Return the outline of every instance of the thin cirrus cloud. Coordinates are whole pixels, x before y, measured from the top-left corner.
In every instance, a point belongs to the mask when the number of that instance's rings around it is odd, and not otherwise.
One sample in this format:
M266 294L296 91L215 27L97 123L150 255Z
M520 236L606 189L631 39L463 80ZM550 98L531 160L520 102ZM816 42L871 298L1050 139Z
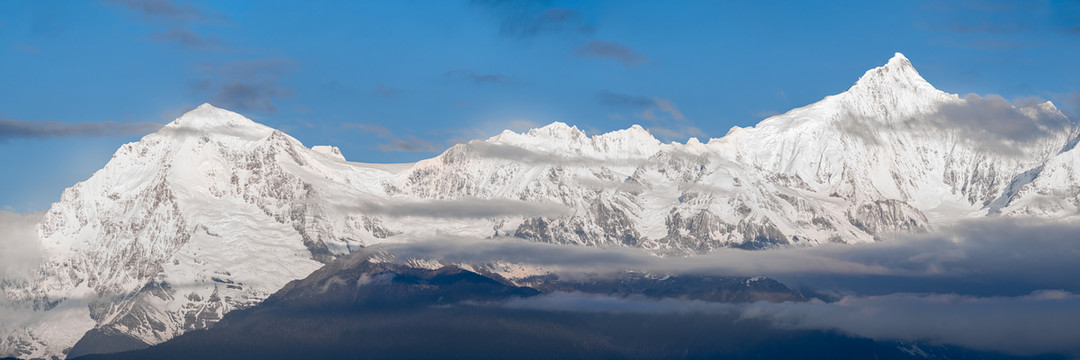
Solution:
M703 131L690 122L676 104L668 99L635 95L623 94L602 90L596 94L597 101L604 105L611 107L627 109L635 111L635 116L650 123L649 131L654 135L666 140L681 140L690 137L698 137L706 135Z
M383 151L406 152L435 152L439 151L439 147L434 143L430 141L422 139L412 135L407 135L402 138L397 138L391 139L386 143L378 145L378 148Z
M672 101L662 98L623 94L603 90L596 93L596 99L603 105L620 108L626 108L641 111L638 115L641 118L652 121L662 120L662 117L669 117L674 120L686 120L685 116L679 108Z
M623 94L611 92L606 90L601 90L596 95L597 100L603 105L619 107L644 108L653 106L657 103L653 98L645 96Z
M196 68L204 77L190 83L189 88L196 94L224 107L241 111L249 110L267 113L273 113L277 111L276 101L294 96L294 89L280 85L280 80L292 72L296 67L296 62L288 58L263 58L261 59L239 60L221 65L215 64L196 64Z
M187 4L178 3L168 0L109 0L105 4L121 6L149 20L167 20L183 22L194 22L211 20L216 17Z
M203 36L183 28L177 28L164 33L154 34L150 36L150 40L158 42L174 42L189 48L206 49L217 48L223 46L223 43L215 37L211 36Z
M388 98L392 98L396 96L400 91L387 85L382 83L378 83L372 87L372 95L380 97Z
M138 15L147 24L167 24L172 26L172 30L152 34L147 38L151 41L161 43L175 43L189 49L205 50L225 48L223 42L214 36L202 35L190 29L189 25L217 22L225 18L219 15L206 12L187 4L166 0L109 0L105 4L123 8Z
M446 78L454 80L464 80L479 85L519 84L520 83L517 79L503 74L493 73L480 73L469 70L454 70L446 73Z
M92 122L70 123L54 121L40 121L10 120L0 119L0 141L11 139L44 138L71 137L123 137L135 135L144 135L158 130L164 125L160 124L144 122L126 123L108 121L102 122Z
M597 40L593 40L575 49L575 55L585 58L595 58L615 61L625 67L630 68L638 66L648 61L648 57L625 45L613 42Z
M595 25L590 24L578 10L569 8L544 7L541 2L516 1L479 0L474 0L471 4L485 9L498 20L500 34L507 37L521 39L547 35L578 36L590 36L595 30Z
M377 147L380 151L393 152L436 152L441 150L441 146L434 142L417 137L413 135L397 135L384 126L376 124L360 123L346 123L341 127L348 128L358 129L363 132L373 134L384 140L384 143L378 144Z

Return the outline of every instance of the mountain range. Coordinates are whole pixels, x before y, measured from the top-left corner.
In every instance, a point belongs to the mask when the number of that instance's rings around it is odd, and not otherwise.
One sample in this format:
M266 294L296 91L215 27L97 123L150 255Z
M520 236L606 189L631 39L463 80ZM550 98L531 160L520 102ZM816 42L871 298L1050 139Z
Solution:
M104 338L136 348L161 343L187 332L209 328L232 311L251 308L300 279L352 253L384 244L418 240L509 239L574 246L637 248L658 256L692 256L723 248L759 250L838 243L855 244L886 240L891 234L928 232L968 218L1025 216L1073 222L1080 213L1080 157L1078 127L1049 102L1014 105L997 96L955 95L937 90L919 75L908 59L898 53L883 66L867 71L849 90L745 128L734 127L722 138L663 143L639 126L594 136L562 123L455 145L437 157L407 164L373 164L350 162L333 146L307 147L293 137L229 111L204 104L137 142L123 145L103 169L67 190L35 224L44 257L28 275L0 280L4 302L0 327L0 356L64 357L78 344ZM504 287L534 286L545 291L586 288L564 282L542 283L546 269L492 261L468 264L390 256L387 261L429 271L451 266L500 279ZM791 301L798 297L759 298L751 291L749 299Z

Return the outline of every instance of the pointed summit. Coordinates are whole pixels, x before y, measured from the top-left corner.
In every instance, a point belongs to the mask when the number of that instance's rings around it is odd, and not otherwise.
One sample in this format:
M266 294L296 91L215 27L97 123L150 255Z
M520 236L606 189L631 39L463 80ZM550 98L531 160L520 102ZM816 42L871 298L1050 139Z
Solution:
M892 58L887 62L886 67L896 67L900 66L913 67L909 60L900 52L896 52Z
M273 129L253 121L237 113L213 106L209 103L204 103L196 108L184 114L169 124L164 128L173 130L182 129L189 131L193 131L216 133L226 133L234 135L246 133L265 135L272 131Z
M892 58L883 66L877 67L866 72L849 91L859 91L875 93L877 94L895 92L917 92L930 91L937 92L937 89L927 82L916 70L912 64L902 53L896 52Z

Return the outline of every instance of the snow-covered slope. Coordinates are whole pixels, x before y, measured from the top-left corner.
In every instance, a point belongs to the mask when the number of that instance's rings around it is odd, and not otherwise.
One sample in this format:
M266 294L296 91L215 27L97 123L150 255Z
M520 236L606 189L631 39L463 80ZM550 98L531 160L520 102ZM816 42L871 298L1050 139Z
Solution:
M210 325L226 312L255 304L293 279L302 278L329 260L377 238L378 226L365 218L346 216L327 208L328 195L361 197L381 192L381 180L394 178L391 172L345 161L340 156L309 150L288 135L207 104L181 117L158 132L119 149L109 163L89 179L68 189L46 214L38 229L47 257L34 279L3 283L4 296L23 307L14 311L33 313L17 325L4 320L1 327L17 336L0 342L0 353L31 357L61 354L91 328L108 328L153 345L187 331Z
M782 246L869 242L895 232L922 232L964 217L1022 215L1075 220L1080 203L1080 162L1075 125L1049 103L1018 108L998 98L954 95L939 91L925 81L900 53L885 65L869 71L846 92L765 120L753 128L734 128L723 138L663 144L639 126L592 137L561 122L523 133L505 132L489 139L456 145L437 157L412 164L367 164L348 162L336 147L305 147L292 137L206 103L138 142L124 145L103 169L66 191L44 216L37 230L46 258L29 279L3 279L0 289L7 303L0 315L0 354L27 357L62 356L88 331L155 344L190 330L209 327L226 312L255 304L290 281L304 277L325 263L367 245L420 238L507 237L571 245L637 247L662 255L689 255L723 247L761 249Z

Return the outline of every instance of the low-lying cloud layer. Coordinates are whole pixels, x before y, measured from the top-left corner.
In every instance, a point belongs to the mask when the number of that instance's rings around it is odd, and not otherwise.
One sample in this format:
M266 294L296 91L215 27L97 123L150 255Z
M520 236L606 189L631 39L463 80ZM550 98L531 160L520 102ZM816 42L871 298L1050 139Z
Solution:
M635 248L602 248L567 246L498 238L492 239L422 239L390 246L389 250L401 257L435 258L453 262L478 262L501 260L513 263L538 265L568 273L602 273L630 269L663 273L697 273L739 276L770 276L796 287L823 288L845 293L884 294L891 292L954 292L984 296L1002 295L1015 296L1042 289L1058 289L1080 293L1080 279L1074 275L1080 272L1080 241L1076 241L1080 225L1061 224L1043 220L992 217L964 222L931 234L902 236L876 243L851 245L833 244L803 248L792 247L760 251L721 249L707 254L687 257L659 257Z
M511 308L557 311L657 314L680 314L695 313L717 315L734 315L741 319L765 320L782 329L834 330L852 335L880 340L901 340L965 346L970 348L1024 355L1051 353L1080 354L1080 323L1074 320L1080 306L1080 295L1058 290L1043 290L1016 297L980 297L951 294L923 294L899 293L880 296L847 296L835 302L812 301L802 302L735 304L673 299L651 299L639 296L627 298L578 293L554 293L537 297L513 299L498 305Z
M513 216L540 217L556 217L564 215L570 210L565 205L550 203L529 202L506 199L485 199L468 197L457 199L440 199L409 201L365 201L353 204L340 204L339 207L355 210L364 214L381 215L393 217L422 217L452 219L476 219Z
M1065 130L1071 126L1071 122L1060 114L1040 110L1037 104L1027 104L1026 111L1022 108L1018 108L997 94L984 97L974 94L964 95L964 102L953 104L944 104L938 110L935 119L945 126L960 129L972 137L979 138L989 137L1024 142L1039 138L1048 135L1053 132Z
M923 118L914 118L894 123L883 123L851 114L837 124L841 129L870 143L879 143L881 134L907 130L913 127L919 129L921 124L928 124L939 129L954 132L961 139L982 150L1005 155L1013 155L1022 152L1026 146L1055 135L1064 135L1074 126L1075 122L1056 109L1044 106L1044 102L1038 99L1020 99L1015 105L998 95L980 96L976 94L966 94L960 102L942 104L932 113L928 114Z
M729 312L748 318L769 320L781 328L837 330L873 339L926 341L1016 354L1057 353L1080 354L1080 295L1080 241L1076 241L1080 226L1030 219L989 217L960 223L933 234L899 236L886 241L869 244L787 248L759 251L724 249L703 255L672 258L654 256L638 249L580 247L526 242L502 238L489 239L437 238L387 245L387 250L402 258L433 258L448 263L480 263L496 261L537 266L566 277L595 276L630 270L658 273L694 273L727 276L770 276L817 299L803 303L735 305L673 300L625 299L576 294L558 294L510 303L506 306L569 311L686 312Z

